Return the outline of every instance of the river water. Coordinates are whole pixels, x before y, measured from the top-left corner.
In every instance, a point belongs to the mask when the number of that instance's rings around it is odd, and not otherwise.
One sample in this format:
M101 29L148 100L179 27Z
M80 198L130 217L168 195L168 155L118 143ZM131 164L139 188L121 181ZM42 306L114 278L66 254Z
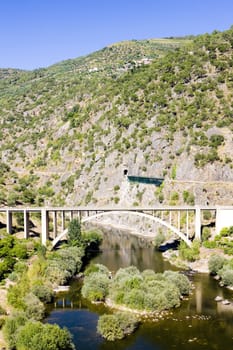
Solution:
M69 292L59 295L54 304L50 308L46 321L50 323L56 323L69 329L73 336L73 340L78 350L153 350L169 350L173 349L186 350L199 350L203 349L210 350L233 350L233 292L225 288L219 287L218 282L206 274L193 273L188 275L194 286L193 292L187 300L183 300L180 308L171 311L165 318L158 321L150 321L143 323L135 333L124 340L109 343L96 333L97 322L99 315L109 311L102 305L93 305L82 299L80 295L81 283L77 281L73 281ZM112 233L106 233L101 249L101 253L92 258L92 263L101 263L105 265L113 272L119 268L134 265L138 267L140 271L150 268L158 272L162 272L167 269L177 269L164 260L161 253L157 251L145 240L116 230ZM232 301L232 305L224 305L214 300L217 295Z

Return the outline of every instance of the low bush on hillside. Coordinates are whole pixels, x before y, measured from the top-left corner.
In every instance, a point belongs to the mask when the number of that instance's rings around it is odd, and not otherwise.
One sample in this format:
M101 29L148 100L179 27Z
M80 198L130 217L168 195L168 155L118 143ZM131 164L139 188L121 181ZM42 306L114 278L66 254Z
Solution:
M206 241L205 241L203 245L207 248L219 248L223 250L224 254L231 255L233 255L233 242L232 238L233 234L233 226L229 226L231 227L223 227L219 234L214 237L214 240Z
M201 234L202 241L206 241L210 238L211 234L210 228L208 227L203 227L202 232L202 236Z
M194 240L191 247L188 247L186 243L183 241L180 242L179 249L179 255L181 259L186 260L191 262L196 260L199 258L200 250L200 243L198 240Z
M24 240L19 240L13 236L9 235L4 236L0 241L0 280L4 279L9 273L11 273L15 265L19 259L26 259L28 256L27 248L26 244Z

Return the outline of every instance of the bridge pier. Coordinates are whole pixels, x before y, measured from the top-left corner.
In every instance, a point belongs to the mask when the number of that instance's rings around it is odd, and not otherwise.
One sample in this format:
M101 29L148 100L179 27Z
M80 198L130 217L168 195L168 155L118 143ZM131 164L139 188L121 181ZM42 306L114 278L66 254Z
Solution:
M65 229L65 212L63 209L61 212L61 231L63 232Z
M189 236L189 213L187 210L186 215L186 232L188 238Z
M57 211L54 211L53 214L53 233L55 239L57 235Z
M7 210L6 213L6 226L7 232L8 234L12 234L13 230L12 221L12 212L9 210Z
M200 207L196 206L195 209L195 239L201 240L201 211Z
M180 225L181 227L180 220L180 215L181 217L180 213L181 214L179 210L178 212L177 225L179 232L180 230Z
M29 236L29 213L25 208L24 210L24 237L26 240Z
M41 243L44 245L46 245L47 240L49 237L49 217L47 209L42 209L41 212Z

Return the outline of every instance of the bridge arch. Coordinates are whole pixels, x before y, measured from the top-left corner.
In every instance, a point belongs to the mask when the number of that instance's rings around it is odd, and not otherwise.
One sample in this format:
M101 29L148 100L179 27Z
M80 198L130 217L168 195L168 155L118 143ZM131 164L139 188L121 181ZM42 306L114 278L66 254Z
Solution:
M174 226L159 218L150 214L148 214L141 212L134 210L136 211L130 211L124 210L126 211L119 211L115 210L113 211L107 211L88 216L84 218L82 218L82 223L90 222L90 221L113 214L118 216L122 214L132 215L143 218L146 218L162 225L168 228L180 238L190 247L192 243L190 239L183 233L175 227ZM65 237L68 231L68 229L66 229L52 241L52 247L55 247L58 242Z

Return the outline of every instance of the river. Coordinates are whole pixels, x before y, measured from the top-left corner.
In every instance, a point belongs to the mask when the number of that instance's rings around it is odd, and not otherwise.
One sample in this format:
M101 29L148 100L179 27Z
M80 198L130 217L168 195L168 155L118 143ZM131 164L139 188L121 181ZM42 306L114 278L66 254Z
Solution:
M49 314L46 321L50 323L56 323L69 329L73 336L73 340L78 350L151 350L169 350L173 349L186 350L199 350L203 349L210 350L231 350L233 346L233 305L225 305L213 299L218 295L233 302L233 292L225 288L219 287L218 282L207 274L193 273L188 275L194 286L193 292L187 300L183 300L180 308L171 311L167 317L158 321L150 321L143 323L135 333L124 340L109 343L96 333L96 326L99 315L109 311L102 305L96 306L85 301L80 297L81 282L73 281L69 292L60 294L53 305L49 309ZM116 230L112 233L105 233L103 243L101 247L101 252L91 259L93 263L101 263L105 265L113 272L119 268L134 265L138 267L141 271L148 268L153 269L157 272L162 272L167 269L177 269L164 260L161 253L157 251L144 239L129 235Z

